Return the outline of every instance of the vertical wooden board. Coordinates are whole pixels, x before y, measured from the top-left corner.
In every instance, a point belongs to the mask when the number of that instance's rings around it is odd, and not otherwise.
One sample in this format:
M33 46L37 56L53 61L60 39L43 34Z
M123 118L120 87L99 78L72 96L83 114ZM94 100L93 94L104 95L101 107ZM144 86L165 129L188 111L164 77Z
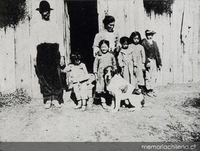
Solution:
M184 79L184 83L186 83L190 81L191 80L191 76L192 70L191 71L192 64L190 63L192 63L189 58L190 51L191 39L191 28L188 28L193 25L191 25L192 19L190 7L190 0L185 0L184 7L184 15L182 27L182 32L184 44L183 57L183 69Z
M177 6L177 11L175 11L177 16L177 21L173 23L176 24L176 28L174 32L177 32L178 37L175 37L178 39L175 39L177 47L177 71L176 71L178 76L177 80L179 80L176 82L181 83L183 83L184 76L183 73L183 46L181 44L180 39L181 29L182 17L183 7L183 3L179 1L175 1L175 3Z
M97 2L98 6L98 10L99 18L98 16L99 22L99 31L102 31L104 27L103 28L103 24L102 21L106 14L108 14L108 2L107 1L109 0L98 0L98 4Z
M166 34L167 38L165 39L167 39L165 47L165 51L169 51L170 58L169 63L169 73L170 77L168 82L170 83L174 83L174 79L173 72L174 74L173 55L173 51L171 45L171 37L172 39L171 35L170 30L171 32L170 27L170 20L169 15L166 15L166 19L167 18L165 26L166 30Z
M146 14L145 13L144 7L143 4L143 0L133 0L134 8L134 14L135 30L138 30L136 31L140 32L140 34L144 33L145 27L144 28L145 21L144 19Z
M115 17L115 30L114 28L115 32L117 32L119 35L119 37L124 36L125 33L124 30L126 24L125 19L125 6L127 2L127 0L123 1L121 0L116 0L115 2L112 0L108 0L108 14L109 14Z
M154 17L152 19L154 20L152 30L156 31L156 33L153 38L156 42L158 46L162 61L163 61L163 70L160 72L158 72L158 76L157 85L162 85L163 81L162 80L162 74L164 71L166 78L165 76L165 81L167 81L168 77L168 72L165 72L168 64L167 65L167 61L166 59L167 55L166 53L168 52L164 51L165 42L164 44L165 36L167 35L163 35L164 30L164 26L163 21L165 21L165 17L164 19L163 16L158 15L154 15ZM164 55L165 57L163 58L162 56Z
M6 33L5 40L5 44L3 48L4 49L3 58L3 62L2 60L3 65L3 69L4 75L2 83L2 88L1 86L2 92L6 93L10 93L15 91L16 87L15 78L15 59L14 38L14 29L12 28L7 28Z
M127 21L127 25L125 29L127 28L126 34L129 38L131 34L131 33L137 30L135 19L135 12L136 4L135 2L137 1L131 0L130 1L129 0L127 4L128 10L127 9L128 14L127 12L128 16Z
M70 37L70 24L69 20L70 21L68 12L68 8L67 3L63 4L65 5L64 10L63 22L64 26L64 45L66 49L66 62L68 65L69 61L69 56L71 52Z
M198 25L198 52L197 63L200 58L200 3L198 0L198 23L197 21ZM200 71L198 69L198 72L197 79L200 80L200 73L199 75Z
M193 4L193 2L196 0L189 0L188 11L188 19L189 17L188 23L189 21L188 26L188 46L189 44L188 49L188 64L186 64L187 68L187 82L192 82L193 80L194 73L193 72L194 62L193 58L194 59L192 56L196 54L193 54L194 50L193 52L194 40L193 36L194 28L194 15L193 10L195 7Z
M30 50L29 43L27 39L29 39L29 24L28 19L26 22L19 24L19 25L16 29L15 35L16 39L16 44L15 42L16 48L16 54L15 58L16 64L15 62L16 78L16 86L17 88L21 88L26 89L30 94L31 90L31 86L30 88L31 83L30 62Z
M161 37L162 41L161 40L162 46L160 50L161 57L163 62L163 66L162 75L161 73L160 77L162 80L162 84L167 85L165 84L172 83L173 78L172 69L171 60L172 60L171 56L170 41L170 35L169 30L170 32L169 20L168 16L166 14L162 14L164 15L160 16L161 20L160 19L162 26L161 24L162 28L162 31L160 31L162 35ZM164 77L164 78L161 77L165 76Z
M30 0L29 3L30 5L31 3L30 13L31 11L31 21L30 25L32 25L30 27L32 28L38 21L39 20L41 19L41 15L40 15L39 11L35 10L39 7L39 4L41 0Z
M200 80L200 67L199 66L200 58L199 54L200 56L200 3L198 0L198 23L197 21L198 25L198 57L197 58L198 66L197 70L198 68L198 80Z
M1 61L0 66L0 92L2 92L2 86L4 78L4 66L3 61L4 63L5 49L4 51L5 45L5 33L3 28L1 28L0 31L0 42L1 46L0 53L1 53L0 58Z
M124 36L128 36L129 38L130 29L130 25L129 20L130 16L129 11L129 7L131 9L132 6L128 4L130 3L128 2L132 2L128 0L129 1L125 0L123 3L123 7L124 5L123 10L123 22L121 22L121 27L123 27L123 34Z
M173 66L173 70L174 68L173 75L174 83L178 83L180 73L177 72L178 68L178 64L177 60L179 59L178 56L178 47L177 43L179 39L179 36L177 30L178 26L177 21L180 20L180 17L178 17L177 12L174 10L178 10L176 4L173 4L172 7L173 13L171 15L171 19L170 17L171 22L170 29L170 35L171 35L170 39L170 43L172 51L173 61L172 60Z
M197 24L198 22L199 6L199 2L198 0L194 0L193 2L192 0L193 4L192 8L195 8L191 10L193 11L193 29L193 31L192 29L193 37L192 52L191 57L193 58L191 58L193 61L193 82L197 82L198 80L198 60L197 60L199 56L198 51L198 41L199 37L198 36L198 32L195 31L198 31L199 27L199 24Z

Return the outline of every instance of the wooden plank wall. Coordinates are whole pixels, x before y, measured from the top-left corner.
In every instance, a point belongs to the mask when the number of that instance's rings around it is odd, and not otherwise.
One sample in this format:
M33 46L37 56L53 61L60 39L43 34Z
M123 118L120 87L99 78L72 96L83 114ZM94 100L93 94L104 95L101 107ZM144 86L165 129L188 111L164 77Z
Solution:
M163 68L159 75L158 85L165 85L169 83L178 83L195 82L200 80L200 9L199 0L175 0L175 1L172 7L174 13L170 16L165 14L161 15L154 15L152 12L151 18L147 16L144 9L142 0L97 0L99 19L99 29L103 30L102 20L106 14L113 15L116 19L115 31L119 32L119 36L128 36L135 30L139 31L143 38L145 29L151 29L156 31L158 33L153 37L158 44L162 58L163 64ZM40 18L40 14L34 9L38 8L40 0L27 0L27 4L30 20L27 18L26 22L21 23L15 28L0 29L0 42L1 50L0 61L1 59L0 68L0 92L6 93L15 91L18 88L23 88L35 96L41 95L39 91L39 85L37 85L37 80L32 63L30 53L31 52L29 42L32 32L32 27ZM64 41L63 41L66 48L66 55L68 56L70 52L69 29L69 18L67 10L67 5L62 1L49 0L52 8L54 8L51 14L51 19L58 23L63 32ZM183 38L180 38L181 34Z
M41 18L40 13L34 9L39 8L39 2L42 0L27 0L27 10L30 18L29 20L28 16L24 22L20 22L18 26L14 29L12 28L0 29L0 42L1 50L0 61L1 59L0 68L0 93L7 93L14 92L18 88L22 88L26 90L32 97L40 98L42 97L40 91L37 77L36 77L31 56L31 42L32 28ZM62 31L63 35L63 42L66 49L66 56L68 56L70 51L69 46L69 28L70 27L66 28L66 22L67 12L64 12L64 0L62 1L48 0L51 6L54 10L51 13L51 20L58 23L59 27ZM67 31L64 29L68 29Z
M163 65L161 72L159 72L158 85L165 85L169 83L179 83L196 82L200 80L200 59L199 48L200 42L199 38L200 32L198 32L200 29L200 24L198 24L200 19L199 16L200 9L199 8L200 3L199 0L175 0L172 6L173 14L170 16L166 14L160 15L155 15L153 11L150 18L146 13L144 9L142 0L98 0L99 26L101 31L103 28L102 20L106 14L113 15L116 19L115 31L119 33L120 36L128 36L135 30L140 32L142 37L145 37L144 33L146 29L151 29L157 32L155 36L154 35L154 40L157 41L160 51L162 59ZM182 39L180 38L182 34Z

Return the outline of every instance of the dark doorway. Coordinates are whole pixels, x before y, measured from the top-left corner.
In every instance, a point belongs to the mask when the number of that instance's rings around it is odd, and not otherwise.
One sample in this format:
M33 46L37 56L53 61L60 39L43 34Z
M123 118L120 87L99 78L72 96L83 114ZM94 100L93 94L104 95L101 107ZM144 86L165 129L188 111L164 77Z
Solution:
M71 1L73 0L67 0L68 12L70 19L70 28L71 48L71 52L78 52L80 53L82 57L82 61L86 64L89 73L93 72L92 71L94 58L93 55L93 51L92 47L94 39L95 34L98 32L98 23L97 4L97 0L93 0L81 1L77 0Z

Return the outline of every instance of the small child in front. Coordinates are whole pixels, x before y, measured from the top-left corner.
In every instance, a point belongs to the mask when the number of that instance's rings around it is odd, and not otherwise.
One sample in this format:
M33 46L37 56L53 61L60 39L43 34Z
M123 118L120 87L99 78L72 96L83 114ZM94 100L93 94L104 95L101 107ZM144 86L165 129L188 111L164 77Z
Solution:
M87 86L89 78L88 72L86 67L84 63L81 62L81 57L79 53L75 52L76 53L71 53L70 57L71 63L67 68L66 70L68 71L70 75L69 77L70 79L68 80L72 83L72 87L76 97L77 103L77 107L76 105L75 109L79 109L86 110L86 100L88 99Z

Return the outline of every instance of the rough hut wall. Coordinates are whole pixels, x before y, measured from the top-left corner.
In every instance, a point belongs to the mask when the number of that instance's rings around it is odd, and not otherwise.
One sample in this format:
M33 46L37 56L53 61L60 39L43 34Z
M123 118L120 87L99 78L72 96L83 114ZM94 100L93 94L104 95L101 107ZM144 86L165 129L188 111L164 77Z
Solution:
M158 43L162 57L163 63L163 68L161 73L159 73L159 84L176 83L195 82L200 80L200 38L199 40L200 32L200 17L199 13L200 11L199 0L176 0L172 7L173 13L171 17L170 17L165 14L161 16L154 16L152 12L151 18L147 17L144 10L142 0L98 0L99 25L99 29L102 30L102 20L107 13L116 17L116 25L115 30L120 32L120 37L124 35L129 36L132 31L137 30L144 36L144 32L148 27L158 32L157 33L154 38ZM24 88L31 94L35 92L34 96L40 95L38 87L37 89L33 88L37 85L37 79L32 65L28 40L31 34L31 28L37 21L40 17L39 13L35 10L38 6L40 0L27 0L28 11L30 16L30 21L27 19L25 23L20 23L16 29L10 28L5 29L0 29L0 42L1 50L0 61L1 59L0 68L0 92L13 92L17 88ZM67 49L67 56L70 50L69 45L70 47L69 38L69 24L66 18L68 18L67 10L67 6L63 4L63 1L48 0L54 10L51 15L52 20L56 20L63 32L65 45ZM184 36L185 45L183 45L180 38L181 32ZM182 22L183 11L187 12ZM65 13L61 12L65 9Z
M27 0L27 9L30 19L27 17L24 23L20 22L18 26L14 29L12 28L0 29L0 42L1 50L0 61L1 59L0 68L0 92L6 93L13 92L18 88L22 88L26 90L34 97L41 97L38 81L37 77L36 77L31 56L30 44L31 44L30 38L32 34L32 28L41 18L40 14L34 9L38 8L40 0ZM68 46L69 40L68 42L69 32L65 31L67 24L66 22L67 12L68 11L64 12L64 0L62 1L48 0L52 8L54 9L51 13L51 20L57 22L60 27L59 27L62 31L63 35L63 39L64 45L67 49L66 55L68 56L70 50Z
M103 26L102 24L102 20L106 14L112 15L116 18L116 22L115 31L119 32L120 36L130 36L131 32L136 30L140 32L142 37L145 37L144 33L146 29L151 29L156 31L158 33L154 36L155 42L156 40L159 46L163 64L162 72L159 72L158 85L165 85L169 83L178 83L195 82L200 80L200 71L199 62L200 54L198 53L199 37L198 33L199 29L199 10L199 0L175 0L172 6L173 14L170 16L164 13L163 15L155 15L153 11L151 14L151 17L148 17L144 9L142 0L115 0L114 4L113 0L98 0L99 25L99 29L102 30Z

